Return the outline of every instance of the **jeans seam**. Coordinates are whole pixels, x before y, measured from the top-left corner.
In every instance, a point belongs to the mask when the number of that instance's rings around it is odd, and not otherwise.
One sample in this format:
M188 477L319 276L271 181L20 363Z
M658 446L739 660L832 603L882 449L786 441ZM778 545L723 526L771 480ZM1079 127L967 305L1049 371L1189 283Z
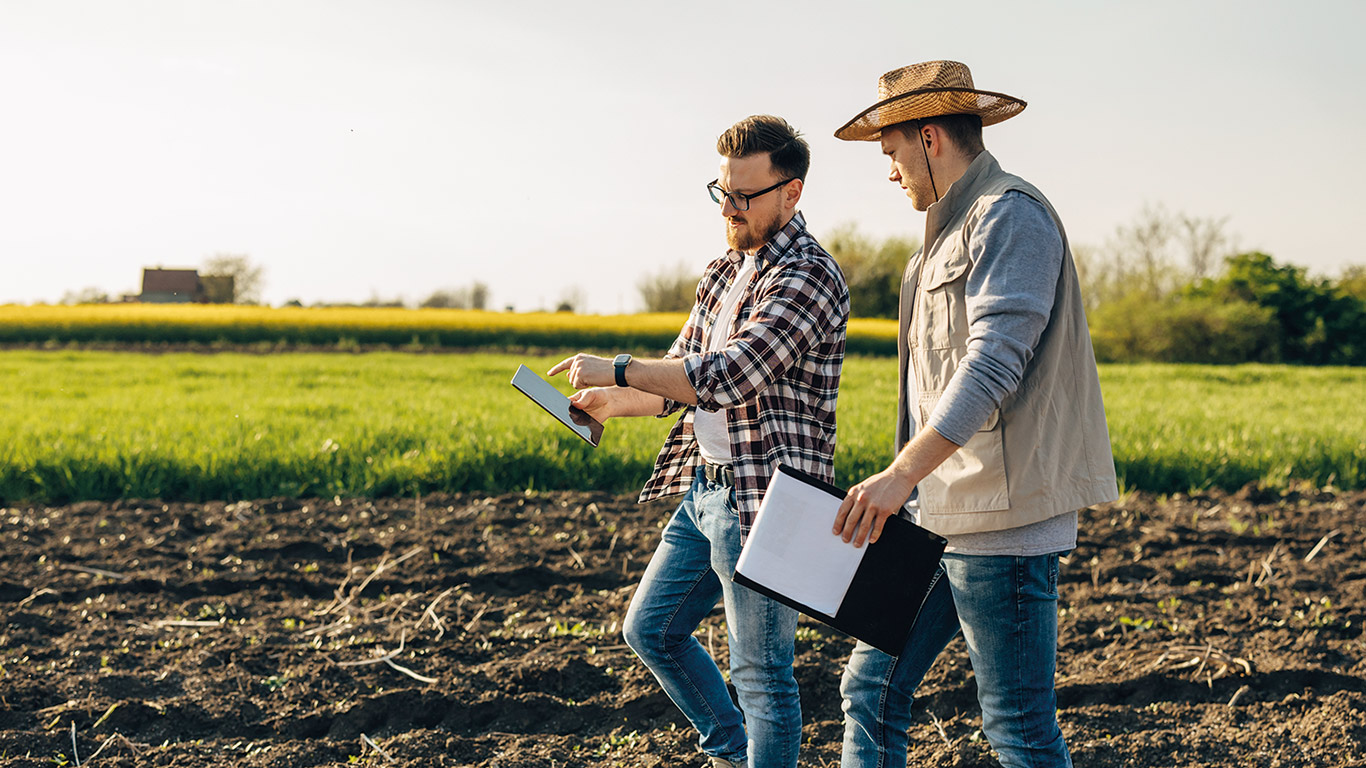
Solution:
M1029 573L1030 558L1017 556L1016 593L1016 639L1015 646L1017 655L1015 693L1020 699L1013 704L1015 712L1019 713L1022 721L1019 731L1024 741L1025 754L1029 755L1029 763L1035 766L1035 747L1041 743L1041 733L1036 730L1040 724L1033 718L1024 716L1025 695L1024 672L1026 660L1023 655L1024 641L1027 634L1024 625L1024 620L1027 613L1024 606L1024 595ZM1047 583L1047 573L1045 572L1045 586Z
M1023 722L1020 729L1025 739L1025 746L1027 753L1032 755L1033 745L1038 741L1035 733L1030 732L1034 726L1029 718L1024 717L1025 700L1024 671L1027 661L1024 657L1025 640L1028 635L1025 626L1025 618L1027 614L1024 604L1024 595L1028 574L1028 559L1020 556L1017 560L1016 595L1016 635L1015 644L1017 655L1016 673L1017 679L1013 687L1018 700L1013 703L1014 709Z
M887 764L888 755L885 742L887 729L885 724L886 718L888 693L891 687L891 682L900 659L892 656L892 662L888 666L887 671L880 689L878 711L876 721L878 750L876 768L884 768Z

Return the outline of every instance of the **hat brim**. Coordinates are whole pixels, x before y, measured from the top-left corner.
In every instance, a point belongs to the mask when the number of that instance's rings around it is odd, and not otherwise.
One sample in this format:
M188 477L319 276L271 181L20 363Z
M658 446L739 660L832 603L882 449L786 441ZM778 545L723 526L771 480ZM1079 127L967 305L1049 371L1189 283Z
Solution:
M973 114L981 117L983 126L999 123L1020 113L1027 106L1025 101L1001 93L959 88L926 88L891 97L866 109L835 132L837 138L850 141L872 141L880 139L883 128L908 121L952 114Z

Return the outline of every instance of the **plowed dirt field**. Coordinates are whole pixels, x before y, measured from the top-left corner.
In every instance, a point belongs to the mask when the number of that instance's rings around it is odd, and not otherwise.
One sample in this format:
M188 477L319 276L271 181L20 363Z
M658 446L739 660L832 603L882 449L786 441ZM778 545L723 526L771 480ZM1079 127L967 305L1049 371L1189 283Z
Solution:
M702 766L691 730L619 637L621 618L672 506L601 494L548 493L369 500L264 500L231 504L87 503L55 508L19 507L0 510L0 764L27 768L62 766L476 766L484 768ZM1273 494L1245 491L1158 499L1139 494L1083 513L1081 542L1062 570L1058 692L1061 724L1078 766L1366 766L1366 494L1311 491ZM995 765L979 727L974 682L961 640L956 640L930 673L915 706L912 765L965 767ZM837 682L851 641L821 625L802 621L797 664L805 721L804 766L836 766L842 730ZM726 634L718 611L698 635L724 663Z

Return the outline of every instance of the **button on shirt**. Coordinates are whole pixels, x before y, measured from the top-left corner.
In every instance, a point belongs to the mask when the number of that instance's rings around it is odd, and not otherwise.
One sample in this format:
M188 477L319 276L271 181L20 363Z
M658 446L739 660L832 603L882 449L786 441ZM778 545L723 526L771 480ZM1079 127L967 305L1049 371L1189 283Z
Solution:
M729 409L727 421L742 537L747 535L776 464L782 463L832 482L837 398L849 311L848 289L837 263L808 232L800 212L754 254L755 275L740 298L735 327L724 347L711 351L709 344L727 290L740 270L744 255L733 250L709 264L699 284L697 304L665 358L681 359L700 404L694 407L667 400L664 416L684 410L669 434L639 500L646 501L686 491L702 459L694 432L695 410Z

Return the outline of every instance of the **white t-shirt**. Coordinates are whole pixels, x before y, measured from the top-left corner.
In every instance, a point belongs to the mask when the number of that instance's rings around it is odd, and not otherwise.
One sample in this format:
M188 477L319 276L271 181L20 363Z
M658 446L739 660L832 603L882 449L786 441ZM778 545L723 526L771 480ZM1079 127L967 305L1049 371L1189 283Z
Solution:
M694 434L702 457L708 464L732 464L732 456L726 410L708 411L698 408L694 414ZM747 254L742 256L741 266L722 300L706 349L708 353L723 350L735 327L734 323L737 308L755 270L754 257Z

